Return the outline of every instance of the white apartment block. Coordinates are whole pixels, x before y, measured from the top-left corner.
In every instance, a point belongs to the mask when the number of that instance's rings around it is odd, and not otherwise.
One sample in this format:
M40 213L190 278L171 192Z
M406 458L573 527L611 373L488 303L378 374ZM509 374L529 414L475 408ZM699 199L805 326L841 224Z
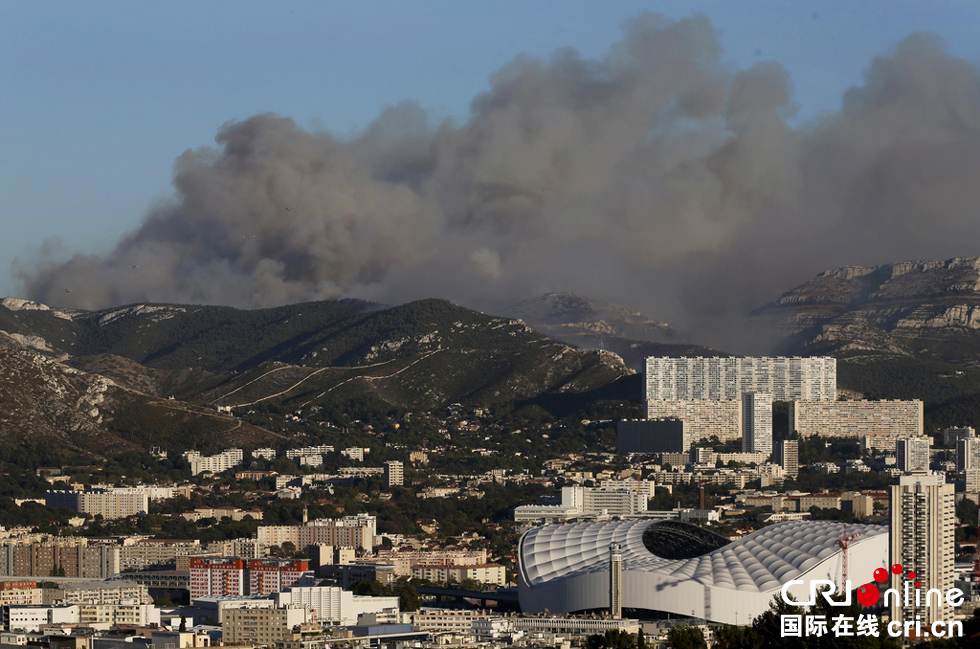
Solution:
M782 468L784 473L787 477L796 478L799 472L799 442L796 440L783 440L775 444L773 458Z
M288 459L295 459L307 456L320 456L334 452L334 447L330 445L320 445L287 450L285 454Z
M402 486L404 483L404 466L402 462L398 461L387 461L384 466L384 479L386 488L390 488L394 486Z
M124 580L103 581L63 582L57 588L51 588L43 589L44 604L81 604L104 605L130 605L149 604L153 601L149 593L148 587L134 581Z
M889 565L898 563L906 570L915 571L915 579L921 583L922 601L909 606L902 606L901 597L890 600L890 618L896 621L921 619L922 627L927 628L935 621L952 619L952 609L944 596L954 585L954 530L956 521L954 485L946 483L943 473L936 474L925 471L917 471L899 477L899 484L890 487L890 550ZM903 594L908 577L904 574L890 574L890 587ZM928 598L928 607L925 595L932 589L938 589L940 596Z
M683 358L661 357L647 357L645 369L646 400L688 400L697 399L720 400L738 400L744 392L770 393L775 401L788 401L801 399L832 400L836 399L836 359L829 357L745 357Z
M192 475L199 475L206 472L215 473L219 473L241 465L244 459L243 449L233 448L227 449L218 455L210 456L202 456L198 451L189 451L184 453L185 459L190 463Z
M364 448L360 447L349 447L341 451L341 455L349 458L354 461L364 461L365 455Z
M42 598L42 589L38 588L36 581L6 581L0 583L0 605L38 605L43 603Z
M746 453L761 453L769 456L772 452L772 408L773 398L771 394L758 392L747 392L742 394L742 450Z
M689 449L692 444L703 438L709 438L714 434L723 442L740 439L742 432L742 403L740 399L728 400L653 399L647 401L647 419L675 418L683 421L683 450Z
M399 611L399 598L395 596L384 597L360 596L336 586L310 587L292 587L271 596L277 608L293 607L312 611L322 625L341 625L345 626L357 624L359 615L372 614L397 622Z
M302 608L239 608L225 610L222 623L223 643L232 645L241 644L272 646L294 639L293 628L308 622L308 611Z
M850 437L862 438L866 447L893 452L898 439L923 436L923 403L918 400L907 401L893 400L872 401L868 400L852 401L832 401L798 400L790 403L789 412L790 429L799 432L801 436Z
M413 627L418 631L441 632L448 632L460 634L466 634L470 632L474 622L487 616L486 612L475 610L457 610L437 608L422 608L413 615Z
M251 452L252 458L257 458L264 459L270 461L275 460L277 454L274 448L261 448L260 449L256 449Z
M959 472L975 469L980 469L980 438L969 436L956 440L956 470Z
M914 437L910 438L899 439L896 443L896 455L897 465L899 469L906 472L918 470L929 470L930 448L931 439L927 437Z
M417 565L412 567L412 577L418 579L426 579L437 583L460 582L469 579L485 584L492 584L502 586L506 584L506 570L504 566L499 564L483 564L470 566L449 566Z
M266 548L273 546L281 546L288 541L301 550L313 545L327 545L335 547L343 547L362 548L366 550L373 550L377 529L376 517L362 514L338 519L329 519L313 521L304 525L280 526L261 526L257 529L256 542L259 547Z
M84 492L60 491L51 491L46 493L46 504L50 507L65 507L81 513L88 513L94 517L100 515L105 519L118 519L148 513L149 498L144 488L136 488L101 490L96 490Z
M79 623L79 605L67 605L65 606L3 606L3 628L8 631L15 631L36 632L40 630L41 625Z
M154 624L159 625L161 621L161 610L152 604L78 604L79 617L78 622L83 625L103 624L107 625L147 627Z
M965 477L965 492L971 494L980 494L980 468L976 469L968 469L964 471Z
M648 501L646 495L628 490L594 488L579 486L562 487L561 496L561 503L562 507L577 509L586 514L596 514L605 513L611 516L623 516L632 515L647 509Z

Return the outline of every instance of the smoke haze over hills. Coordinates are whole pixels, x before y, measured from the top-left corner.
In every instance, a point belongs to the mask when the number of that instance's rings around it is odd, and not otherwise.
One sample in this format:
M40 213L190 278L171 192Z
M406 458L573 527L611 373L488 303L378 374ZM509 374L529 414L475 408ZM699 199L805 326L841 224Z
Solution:
M38 256L20 267L23 294L44 303L90 308L145 301L209 303L253 307L346 296L391 303L436 296L487 310L549 291L567 291L625 303L720 347L735 339L724 323L824 269L836 266L977 254L980 162L980 75L968 62L949 56L937 36L912 35L868 65L864 83L846 92L839 111L813 123L794 127L791 79L776 61L732 71L707 17L675 20L646 13L625 24L624 38L601 59L585 60L573 50L557 51L548 62L520 56L493 75L488 92L475 97L466 123L436 122L413 101L386 108L363 133L348 140L302 129L287 117L261 115L222 126L215 147L186 151L175 163L176 202L153 208L140 226L102 256Z

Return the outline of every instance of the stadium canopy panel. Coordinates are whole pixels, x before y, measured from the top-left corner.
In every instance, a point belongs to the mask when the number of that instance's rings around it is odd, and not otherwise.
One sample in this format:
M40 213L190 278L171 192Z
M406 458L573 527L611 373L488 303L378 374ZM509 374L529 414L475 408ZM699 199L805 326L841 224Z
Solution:
M638 521L548 525L530 530L522 537L519 549L519 598L523 612L569 613L609 608L609 546L617 542L622 548L622 608L686 616L729 624L747 623L765 611L787 581L800 579L805 583L792 586L788 592L800 601L808 599L811 579L841 581L842 550L835 543L844 530L842 524L832 521L789 521L768 526L731 543L710 531L675 521ZM888 526L847 525L848 535L860 533L848 546L851 588L871 581L875 568L888 566Z

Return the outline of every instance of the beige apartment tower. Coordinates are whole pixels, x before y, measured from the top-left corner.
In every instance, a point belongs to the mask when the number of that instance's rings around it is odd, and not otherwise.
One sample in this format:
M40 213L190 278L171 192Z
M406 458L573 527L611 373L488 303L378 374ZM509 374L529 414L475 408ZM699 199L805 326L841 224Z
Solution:
M402 462L398 461L387 461L384 466L384 476L385 488L389 489L394 486L402 486L404 483L404 466Z
M955 518L954 486L946 483L943 473L934 474L927 471L914 471L899 478L899 484L890 487L890 553L888 565L900 564L906 572L898 575L890 573L889 589L895 589L899 594L899 598L886 599L892 620L900 621L920 619L923 628L935 621L952 619L952 609L946 601L946 593L954 586L954 540ZM921 584L917 590L905 575L910 570L915 572L915 580ZM907 584L911 596L910 606L905 606L904 598ZM921 594L917 606L915 596L916 590Z

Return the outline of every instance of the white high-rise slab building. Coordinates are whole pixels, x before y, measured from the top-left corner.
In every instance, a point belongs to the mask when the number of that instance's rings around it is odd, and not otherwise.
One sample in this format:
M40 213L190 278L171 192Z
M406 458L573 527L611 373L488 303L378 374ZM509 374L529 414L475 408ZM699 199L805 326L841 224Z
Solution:
M767 393L749 392L742 395L742 450L746 453L763 453L769 456L773 451L772 433L772 395Z
M962 472L976 469L980 469L980 438L972 436L966 436L956 441L956 467L958 472Z
M930 445L931 439L923 436L900 439L896 441L896 456L898 468L907 472L917 470L928 470L930 458Z
M955 519L954 486L945 482L944 474L925 471L914 471L899 478L899 484L890 487L890 550L889 565L900 564L905 572L901 574L890 574L890 588L897 590L901 597L888 599L892 621L921 620L922 628L928 628L935 621L952 619L952 608L946 600L946 594L954 585L954 539ZM921 583L918 589L912 589L910 606L903 606L908 571L915 571L914 581ZM916 600L915 590L921 592L921 599Z
M831 357L715 357L709 358L647 357L645 366L646 400L679 399L737 400L746 392L769 393L775 401L808 400L836 400L836 359Z

